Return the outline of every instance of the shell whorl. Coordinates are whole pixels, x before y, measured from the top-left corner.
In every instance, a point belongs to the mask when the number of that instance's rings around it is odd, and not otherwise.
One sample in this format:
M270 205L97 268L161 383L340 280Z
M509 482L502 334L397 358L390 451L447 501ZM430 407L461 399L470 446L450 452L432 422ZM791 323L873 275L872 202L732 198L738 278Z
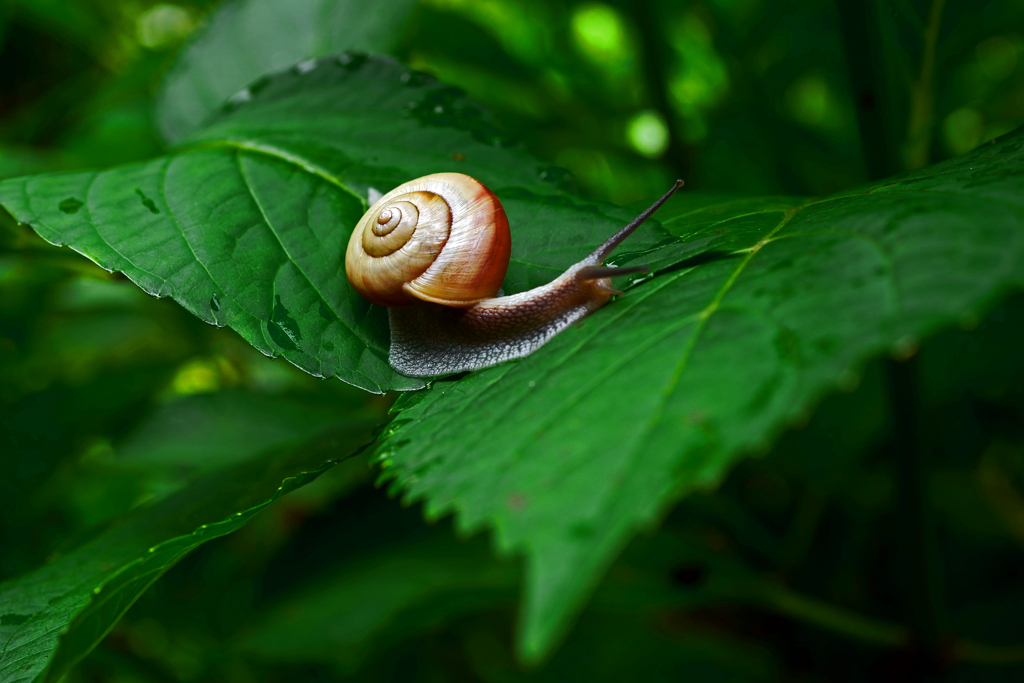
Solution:
M496 295L507 270L510 253L510 235L507 219L499 201L483 184L468 176L456 173L431 174L403 184L380 198L361 218L351 236L346 254L346 271L349 281L358 292L373 303L391 307L408 305L417 299L458 307L465 307Z

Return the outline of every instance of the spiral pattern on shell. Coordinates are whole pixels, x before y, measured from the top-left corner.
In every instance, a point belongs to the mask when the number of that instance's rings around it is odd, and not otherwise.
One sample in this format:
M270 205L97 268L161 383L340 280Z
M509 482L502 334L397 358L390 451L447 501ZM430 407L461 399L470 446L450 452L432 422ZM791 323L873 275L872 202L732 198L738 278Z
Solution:
M346 253L346 274L351 284L363 297L376 304L391 307L408 305L417 299L459 307L469 306L497 294L507 270L510 253L510 232L504 210L495 196L479 181L459 173L439 173L426 176L400 185L379 199L358 222L351 236Z

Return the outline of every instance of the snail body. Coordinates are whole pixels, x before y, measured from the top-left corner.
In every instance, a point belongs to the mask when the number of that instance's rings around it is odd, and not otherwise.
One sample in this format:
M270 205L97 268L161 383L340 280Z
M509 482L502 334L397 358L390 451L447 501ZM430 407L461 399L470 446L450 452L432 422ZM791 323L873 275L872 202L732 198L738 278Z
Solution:
M396 371L412 377L430 377L483 368L532 353L561 331L605 304L617 292L610 277L644 271L646 267L614 268L601 265L614 248L659 207L682 184L679 180L666 195L581 261L548 284L514 295L498 296L510 257L511 238L507 219L499 200L479 181L459 173L437 173L408 182L380 197L356 224L346 251L346 274L353 287L367 300L389 308L391 339L389 362Z

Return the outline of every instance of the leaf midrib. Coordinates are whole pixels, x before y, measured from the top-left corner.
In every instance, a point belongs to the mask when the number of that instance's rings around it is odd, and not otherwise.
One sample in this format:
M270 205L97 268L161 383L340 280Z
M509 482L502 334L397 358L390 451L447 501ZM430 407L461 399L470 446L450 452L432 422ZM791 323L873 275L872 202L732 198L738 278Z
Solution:
M317 295L322 303L326 305L340 323L348 329L353 335L367 346L371 346L370 342L361 334L341 317L305 270L292 255L282 239L278 231L269 218L263 205L254 188L242 161L242 150L238 149L235 153L235 160L241 177L251 198L257 207L266 226L273 235L287 258L302 275ZM318 355L317 361L322 369L322 362ZM274 291L276 292L276 274ZM274 324L272 319L269 324ZM271 302L272 308L275 302Z
M250 197L258 208L264 223L273 235L287 258L296 268L318 296L339 322L367 347L380 350L373 342L345 321L291 254L277 230L270 220L262 203L256 193L242 162L242 152L248 152L261 155L296 166L304 171L322 179L357 199L362 207L366 209L366 202L338 178L318 166L275 147L255 143L230 140L221 140L201 143L179 149L171 158L192 151L212 149L234 149L236 165ZM369 383L381 388L378 382L353 368L354 372L361 376ZM323 363L318 351L316 358L322 376ZM197 261L209 272L205 265L191 250ZM212 281L223 290L214 278L210 275ZM271 311L275 304L271 301ZM272 320L268 320L268 324L274 324Z
M364 210L368 207L365 199L345 184L341 179L320 166L305 159L274 146L252 141L244 141L229 139L204 141L182 147L175 150L172 155L183 154L192 151L211 149L228 148L250 152L270 157L296 166L309 173L319 177L347 193L359 201Z

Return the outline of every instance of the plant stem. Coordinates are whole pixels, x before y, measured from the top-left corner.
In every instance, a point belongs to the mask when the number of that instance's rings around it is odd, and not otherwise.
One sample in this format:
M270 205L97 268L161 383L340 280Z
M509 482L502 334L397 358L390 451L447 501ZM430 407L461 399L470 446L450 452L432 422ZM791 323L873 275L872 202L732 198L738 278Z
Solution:
M757 597L761 606L794 619L867 644L887 648L906 648L912 641L912 634L905 627L885 620L868 617L818 599L804 595L784 587L772 587ZM1024 644L1014 645L991 645L963 639L951 639L949 643L953 660L959 662L972 662L981 664L998 665L1024 662Z
M770 591L761 597L765 606L785 615L859 641L878 646L893 648L905 646L910 638L907 629L897 624L861 615L781 587Z
M926 479L922 469L917 395L916 361L911 358L902 362L889 361L889 372L893 421L895 426L896 470L900 525L900 550L904 572L902 592L906 599L906 617L912 644L924 654L926 661L938 662L942 633L939 580L925 492ZM878 179L898 171L893 142L894 136L889 124L894 118L885 83L882 42L877 0L836 0L851 81L858 104L858 119L866 168L870 177ZM925 53L919 85L920 95L912 125L925 128L930 137L931 88L934 72L934 56L944 0L934 0L925 31Z
M789 528L783 540L780 555L780 564L787 569L799 565L805 557L813 541L826 506L824 498L813 491L809 490L804 492L798 504Z
M1024 662L1024 645L991 645L962 640L954 644L954 654L958 660L997 665Z
M927 166L934 123L934 95L933 90L935 59L940 25L945 0L933 0L923 35L924 41L921 71L919 79L911 85L910 110L907 137L904 149L904 164L908 170Z
M885 84L881 41L879 30L876 0L836 0L850 81L856 107L860 137L866 172L870 180L877 180L894 174L899 169L893 152L895 135L890 126L891 101Z
M927 479L921 456L919 408L917 393L917 370L916 357L901 361L889 360L890 395L895 434L895 457L899 523L899 542L904 573L902 591L906 599L907 622L911 632L913 644L928 656L937 658L942 640L942 616L937 556L926 494Z

